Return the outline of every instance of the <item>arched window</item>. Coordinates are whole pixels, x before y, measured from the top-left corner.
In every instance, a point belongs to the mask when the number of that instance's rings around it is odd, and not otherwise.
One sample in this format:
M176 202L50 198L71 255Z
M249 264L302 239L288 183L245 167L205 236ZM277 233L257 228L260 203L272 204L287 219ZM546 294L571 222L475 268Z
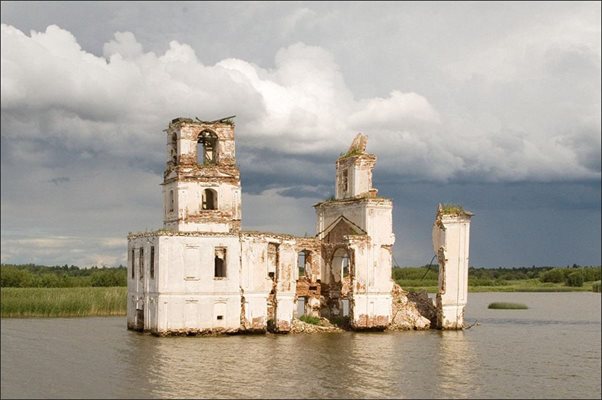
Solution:
M342 265L343 277L348 277L349 275L349 258L347 254L345 254L345 255L342 259Z
M301 250L303 251L298 252L298 257L297 261L299 274L299 278L306 276L308 277L311 276L310 265L310 251L306 250Z
M174 133L173 134L171 137L171 145L170 154L172 162L175 164L177 163L177 135L178 134Z
M331 272L334 279L338 282L341 278L349 276L350 272L350 258L348 253L345 248L338 248L333 255L331 263Z
M208 131L204 131L199 134L198 140L197 151L197 163L200 165L208 165L215 164L217 156L216 150L217 144L217 137L215 133Z

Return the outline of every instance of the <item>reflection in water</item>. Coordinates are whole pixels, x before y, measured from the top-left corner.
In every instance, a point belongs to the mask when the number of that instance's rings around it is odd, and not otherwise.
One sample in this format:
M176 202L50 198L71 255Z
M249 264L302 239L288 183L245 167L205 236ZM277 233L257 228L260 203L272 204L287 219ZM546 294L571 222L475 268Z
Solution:
M262 336L153 338L132 333L131 349L121 355L127 364L126 373L132 383L138 384L150 397L209 397L213 398L252 397L266 398L271 397L341 397L345 398L394 396L396 368L394 348L397 336L384 334L368 334L370 341L365 334L344 333L340 334L289 336L268 335ZM139 381L136 376L143 378L144 382Z
M600 398L600 295L583 293L543 294L484 294L471 294L467 316L468 321L480 320L480 325L463 332L445 331L370 333L359 333L158 338L126 331L124 318L19 319L3 319L1 333L1 386L3 398L322 398L432 398L437 397ZM523 311L487 310L489 301L513 301L528 303L529 309Z
M438 348L439 352L439 361L437 364L437 375L436 384L440 394L445 393L445 397L454 397L454 398L478 396L480 391L475 392L479 385L474 381L475 371L475 366L480 364L473 349L473 345L468 340L466 331L439 331L440 340Z

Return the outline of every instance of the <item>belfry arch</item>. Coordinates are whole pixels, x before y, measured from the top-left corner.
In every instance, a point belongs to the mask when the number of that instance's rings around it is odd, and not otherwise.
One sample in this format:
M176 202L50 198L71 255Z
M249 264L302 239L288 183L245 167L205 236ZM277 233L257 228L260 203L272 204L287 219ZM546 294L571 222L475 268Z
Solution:
M199 133L197 144L197 163L200 165L209 165L216 164L217 160L217 145L218 139L217 135L213 132L208 130L204 130Z

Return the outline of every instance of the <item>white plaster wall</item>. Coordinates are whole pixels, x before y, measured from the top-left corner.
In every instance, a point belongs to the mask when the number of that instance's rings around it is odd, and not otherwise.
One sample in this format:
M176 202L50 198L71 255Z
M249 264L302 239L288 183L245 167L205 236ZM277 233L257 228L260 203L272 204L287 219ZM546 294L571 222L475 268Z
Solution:
M352 197L355 196L361 195L368 192L372 187L372 165L369 165L361 161L355 163L351 169L353 178L352 180L351 189L350 193Z
M238 235L220 235L200 236L160 236L160 243L158 299L158 330L181 329L187 328L198 329L224 328L231 329L239 328L240 322L240 247ZM226 248L226 278L214 278L214 259L216 247ZM217 320L216 316L220 313L219 308L223 308L223 320Z
M390 293L382 293L380 294L372 293L370 294L354 294L353 299L353 320L356 324L360 322L360 318L362 315L366 315L370 318L381 316L387 317L389 322L391 321L392 309L392 298Z
M367 232L375 243L386 244L393 244L395 239L393 232L392 221L392 202L387 199L363 199L361 200L337 203L335 202L317 208L317 232L322 232L334 222L338 217L343 216L351 221L362 229ZM321 233L320 238L325 237L324 233Z
M353 157L337 160L336 169L335 196L338 200L362 195L370 191L372 187L372 170L374 166L375 160L373 156L365 157ZM346 191L341 187L343 172L347 170L348 178L348 187Z
M457 329L462 327L464 307L467 303L468 284L469 250L470 217L442 215L441 221L445 229L443 230L435 224L433 228L433 245L436 250L443 247L444 251L445 263L443 270L444 275L440 275L440 288L438 298L442 312L442 328Z
M380 244L391 245L395 242L395 237L393 233L392 214L392 202L389 201L383 204L369 202L366 207L367 211L367 219L365 224L367 233L371 237L373 242Z
M168 331L189 330L229 329L234 330L239 329L240 323L240 294L206 294L181 293L177 294L162 294L158 296L158 332ZM221 315L224 319L218 320L217 315Z
M286 240L288 241L282 241L279 247L279 265L278 278L276 294L276 300L277 304L276 311L276 317L277 323L281 322L292 323L293 315L295 308L296 278L298 274L297 267L297 254L294 241Z
M205 215L209 217L220 212L226 212L231 214L233 220L240 220L241 216L241 204L240 187L236 185L224 183L219 184L210 182L173 182L163 186L165 229L187 232L199 231L204 232L229 232L231 228L230 221L226 222L213 222L177 221L177 219L185 219L189 216L194 215ZM204 189L211 189L216 191L217 195L217 210L202 210L202 197ZM174 190L174 210L170 212L170 190Z
M277 293L276 296L277 302L276 313L276 317L277 323L284 322L288 323L289 325L292 324L293 314L295 310L295 297L294 293L287 292L289 293Z
M365 230L365 208L358 202L352 202L338 203L332 202L334 203L317 208L318 220L317 232L321 232L320 239L322 239L325 235L324 229L330 226L335 220L341 216L343 216L348 219L361 228Z
M211 189L216 191L217 195L217 210L231 212L235 220L240 218L240 188L236 185L224 183L204 182L200 181L198 182L183 182L178 184L178 193L180 202L178 206L179 214L180 218L186 218L186 216L199 214L202 210L202 197L205 189Z
M166 221L175 220L178 218L178 195L177 184L175 181L170 183L162 185L163 204L164 218L164 224L165 228L170 229L176 230L177 223L169 223ZM173 191L174 200L173 211L171 208L170 191Z
M196 236L161 236L160 244L162 256L159 261L169 261L169 269L165 268L160 269L159 292L197 293L202 292L220 293L239 292L240 268L240 247L238 235L210 235L204 236L200 234ZM226 278L214 278L214 260L216 247L226 248Z
M272 280L268 277L267 258L267 242L264 238L248 237L242 236L241 241L241 279L240 284L244 294L245 300L245 318L250 323L256 318L262 318L264 323L267 323L267 301L269 293L272 288Z
M127 281L128 294L127 297L127 320L129 325L135 323L136 309L142 307L144 310L144 325L145 329L150 329L151 325L156 319L156 315L153 310L149 308L150 297L156 292L158 281L158 276L157 271L159 256L159 243L158 238L154 236L142 237L128 240ZM154 247L154 278L151 278L150 267L151 247ZM140 248L144 249L143 254L143 272L141 276L140 272ZM132 264L132 250L134 250L134 258ZM132 279L132 265L134 269L134 276Z

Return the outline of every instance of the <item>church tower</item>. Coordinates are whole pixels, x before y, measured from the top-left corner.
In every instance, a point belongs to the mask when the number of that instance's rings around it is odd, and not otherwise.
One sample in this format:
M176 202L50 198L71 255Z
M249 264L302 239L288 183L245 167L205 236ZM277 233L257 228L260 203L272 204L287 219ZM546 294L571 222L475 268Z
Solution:
M372 171L376 162L376 156L365 152L367 137L359 133L354 140L348 152L337 159L336 164L336 176L335 199L340 200L362 197L376 197L377 189L372 188Z
M314 205L317 215L317 238L322 242L322 255L325 263L321 281L322 291L329 297L330 316L349 317L351 326L355 329L384 329L391 322L391 292L393 283L391 279L392 259L392 249L395 239L392 229L392 200L377 196L377 189L372 187L372 171L376 162L376 156L366 152L367 137L361 133L356 136L347 152L339 157L336 162L335 198Z
M240 175L235 156L234 125L231 117L211 122L181 118L172 119L167 130L167 159L163 182L164 216L164 229L183 232L213 232L232 233L240 231L241 211L241 196Z

